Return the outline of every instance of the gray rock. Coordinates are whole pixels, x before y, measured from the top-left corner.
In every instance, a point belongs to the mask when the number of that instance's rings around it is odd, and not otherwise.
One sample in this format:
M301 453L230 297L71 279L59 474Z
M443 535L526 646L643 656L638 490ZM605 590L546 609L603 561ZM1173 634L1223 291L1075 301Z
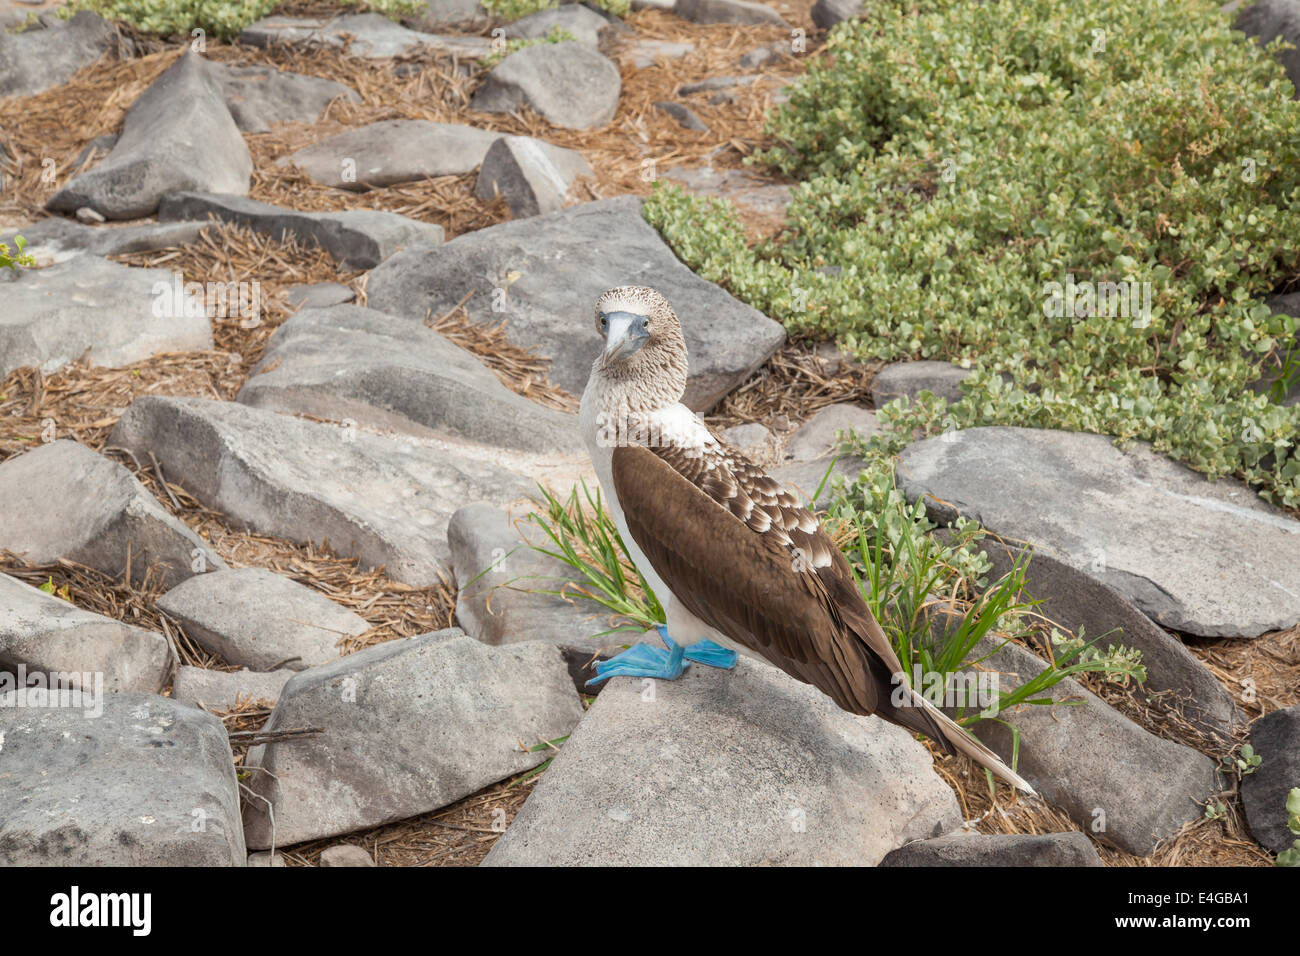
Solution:
M594 171L578 151L561 148L531 137L505 136L498 139L487 152L478 175L475 190L476 198L490 200L499 194L505 197L515 220L562 209L570 186L577 177L591 175Z
M679 125L685 129L695 131L708 131L708 126L690 109L684 105L668 101L660 101L653 104L654 108L666 113L677 121Z
M1286 803L1290 790L1300 786L1300 705L1266 714L1255 721L1251 728L1250 743L1263 761L1254 773L1244 776L1241 785L1242 801L1250 831L1263 846L1276 854L1289 849L1298 838L1288 830Z
M366 620L316 591L275 572L263 568L245 567L195 576L160 596L155 606L181 624L189 637L227 662L266 672L280 667L297 671L338 658L340 641L371 629Z
M74 160L72 166L72 172L80 172L83 166L92 160L97 160L108 154L116 144L119 138L118 133L102 134L91 139Z
M346 268L370 269L400 250L417 243L441 243L444 234L441 226L378 210L348 210L340 212L301 212L237 196L197 193L176 193L163 199L158 208L159 220L205 220L210 217L245 227L277 239L290 236L316 244L331 254Z
M396 441L360 432L355 428L309 422L231 402L147 396L137 398L118 421L110 443L140 453L153 449L167 474L203 502L251 530L299 542L324 542L339 556L358 557L365 567L385 567L387 575L403 583L426 588L442 580L448 550L445 543L446 522L465 501L488 499L507 504L524 494L524 478L503 465L500 452L412 439Z
M582 717L582 707L557 648L539 642L492 648L455 631L386 642L299 674L286 685L266 728L319 727L321 736L251 748L245 765L253 769L249 785L272 806L274 831L263 800L248 800L244 831L250 848L261 849L341 834L434 810L540 763L547 755L518 748L565 736Z
M242 669L232 672L183 665L177 669L172 686L172 699L210 711L224 711L233 709L239 705L241 699L275 703L285 683L294 675L295 671L284 669L267 672L258 672Z
M40 26L14 34L0 27L0 97L32 95L65 83L79 70L93 63L107 51L117 48L127 56L132 48L130 42L119 36L115 27L96 13L82 10L65 22L54 19L42 20Z
M838 403L821 408L795 431L787 441L785 458L797 461L816 461L827 460L841 453L841 441L839 436L852 432L862 439L866 439L880 431L875 413L868 409L848 403Z
M586 129L604 126L614 118L621 89L621 79L617 67L603 55L579 43L566 42L557 44L545 43L523 48L508 56L493 68L470 102L471 109L487 112L512 112L522 106L528 106L554 125L570 129Z
M23 366L38 366L47 374L84 356L95 366L121 366L164 352L212 349L214 340L202 300L183 294L179 305L173 296L174 274L164 269L136 269L94 256L82 255L41 269L23 269L0 277L0 297L6 306L0 313L0 377Z
M818 27L824 30L828 30L842 22L860 17L863 12L864 0L817 0L811 10L811 18Z
M487 26L491 20L491 16L478 0L426 0L425 7L417 12L403 17L403 24L415 30L428 33L435 33L442 30L454 28L470 32L476 32Z
M724 440L742 452L755 462L762 464L770 457L776 438L767 427L758 422L752 422L730 427L724 430L721 436Z
M636 38L627 48L636 69L643 69L653 66L661 59L669 60L680 59L695 50L695 43Z
M32 564L48 564L64 558L119 578L130 568L131 582L142 583L148 569L156 567L157 579L169 587L201 571L225 568L224 562L197 534L167 512L126 468L72 440L57 440L0 463L0 550L11 550Z
M490 146L501 137L499 133L463 125L439 123L421 120L387 120L355 128L322 140L277 161L277 165L296 164L314 180L326 185L357 191L399 183L471 172L481 164Z
M618 650L629 641L625 633L595 637L615 625L608 614L596 604L571 595L567 598L532 592L569 590L577 580L576 573L559 561L532 549L530 544L546 547L551 544L537 526L525 520L512 521L506 512L485 502L465 506L454 514L447 529L452 565L458 591L455 613L456 623L470 636L492 646L540 640L560 647L576 686L592 694L596 689L583 686L595 673L587 666L596 658Z
M0 669L13 670L23 665L28 673L69 673L74 684L93 692L98 680L103 690L158 692L165 684L171 664L169 648L163 636L77 607L64 599L43 592L8 575L0 574Z
M323 849L319 858L319 867L372 867L376 865L370 853L363 848L352 844L340 844Z
M956 796L939 777L925 748L899 727L842 712L827 697L761 661L745 657L732 672L694 665L674 682L612 678L485 861L485 865L872 865L904 841L935 836L960 824Z
M178 191L191 190L247 195L252 168L251 156L226 106L221 88L200 56L188 52L142 93L127 113L119 139L105 161L76 177L47 201L46 209L72 213L85 206L109 219L136 219L153 214L163 196Z
M758 25L767 25L772 24L785 27L790 26L775 10L763 4L746 0L677 0L673 11L679 16L690 21L703 24L726 23Z
M1094 846L1084 833L1076 831L1039 835L1023 834L969 834L958 831L937 838L910 843L888 854L879 865L883 867L928 867L933 866L956 867L1099 867L1103 865Z
M973 725L975 735L1008 762L1013 757L1013 728L1020 730L1017 771L1049 801L1102 841L1137 856L1150 856L1163 841L1175 835L1184 824L1203 816L1202 804L1223 785L1211 759L1187 747L1153 736L1068 677L1049 691L1034 696L1057 700L1058 705L1024 705ZM995 675L999 691L1008 692L1046 669L1042 659L1014 643L999 647L986 637L973 651L974 659L984 658L978 669ZM1066 699L1079 701L1072 705L1059 704Z
M690 355L691 376L684 401L695 410L707 410L760 365L785 341L782 327L687 269L640 215L640 199L628 196L584 204L559 212L477 230L437 248L411 248L373 271L368 282L369 305L383 311L423 319L430 308L436 316L456 306L467 291L476 291L466 307L473 322L507 322L507 336L551 359L550 382L575 394L582 392L601 341L588 314L574 310L615 286L641 283L664 291L681 319ZM493 303L507 287L503 312L492 312Z
M771 46L762 46L749 51L739 59L739 65L744 69L752 69L762 65L775 58L777 54Z
M528 39L545 38L557 27L568 32L576 42L595 48L600 42L600 31L608 26L608 21L598 13L580 4L571 3L562 6L545 9L512 22L504 27L504 36L509 39L523 38Z
M328 309L300 311L277 329L263 357L238 395L238 401L255 407L371 426L419 436L437 437L534 452L576 451L580 445L575 417L532 402L508 389L477 357L418 322L354 306L336 306Z
M282 44L308 48L324 46L347 47L349 54L364 58L375 59L429 53L475 59L491 53L491 41L482 37L442 36L410 30L377 13L367 13L318 18L271 16L250 25L241 31L237 41L247 45L266 48Z
M774 184L746 170L716 170L709 168L672 168L662 174L664 178L683 184L689 192L699 195L721 197L750 212L782 222L791 199L790 187L783 184Z
M333 80L279 70L264 64L247 65L210 63L209 68L220 86L227 106L240 131L255 133L267 132L273 124L292 122L315 123L331 100L341 97L347 102L360 103L362 98L354 90Z
M1246 719L1230 692L1180 640L1161 629L1117 591L1043 552L1033 554L1027 570L1027 590L1032 598L1041 602L1035 611L1077 633L1082 629L1088 641L1112 633L1098 643L1101 649L1117 643L1140 650L1148 673L1145 685L1132 687L1139 700L1147 694L1170 692L1173 704L1192 725L1227 742ZM994 581L1008 573L1023 549L987 538L981 546L993 565L987 579Z
M248 854L247 861L247 867L286 867L287 863L283 855L278 852L262 851Z
M682 85L678 91L679 95L685 96L700 92L709 92L728 89L738 86L746 86L757 82L760 77L752 76L730 76L712 77Z
M952 403L962 399L961 384L972 372L947 362L934 361L894 362L881 370L872 381L872 398L874 406L878 409L890 402L906 396L912 402L925 390Z
M286 288L286 300L292 309L321 309L336 305L350 303L355 299L355 292L349 287L333 281L294 286Z
M1292 46L1280 52L1276 56L1294 87L1300 91L1300 49L1295 48L1300 45L1300 4L1293 0L1258 0L1239 12L1233 24L1234 28L1257 40L1260 45L1266 45L1279 37Z
M900 456L898 485L910 501L924 495L931 519L946 524L959 513L974 518L999 536L1033 543L1037 549L1111 586L1164 627L1204 636L1252 637L1300 622L1300 523L1264 502L1246 484L1227 478L1213 482L1137 443L1124 452L1100 435L1021 428L987 427L951 432L910 445Z
M0 706L0 735L4 772L0 772L0 802L5 818L0 830L0 863L9 866L244 866L246 853L239 813L239 793L226 729L218 718L151 693L124 692L102 696L102 715L78 707Z
M874 412L845 402L820 409L787 439L782 464L770 470L770 474L800 496L809 505L825 508L842 480L853 480L865 465L864 459L843 451L836 437L837 433L852 430L865 438L879 431Z
M677 0L631 0L631 9L635 11L650 9L672 11L676 4Z
M151 223L138 225L96 227L58 216L49 217L19 231L27 241L27 251L32 254L38 267L63 262L83 253L104 257L136 252L152 251L196 242L207 223L200 222ZM0 236L0 240L14 248L14 234ZM171 276L166 271L159 271L162 276ZM116 283L106 282L110 287Z

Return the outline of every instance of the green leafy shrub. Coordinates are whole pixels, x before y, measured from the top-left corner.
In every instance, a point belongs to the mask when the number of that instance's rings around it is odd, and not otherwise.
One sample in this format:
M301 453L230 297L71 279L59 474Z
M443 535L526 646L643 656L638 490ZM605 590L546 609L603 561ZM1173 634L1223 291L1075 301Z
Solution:
M1260 300L1300 274L1300 139L1292 87L1270 53L1228 29L1228 19L1208 0L1133 5L1115 0L935 1L913 13L914 4L878 5L869 20L846 23L832 33L828 56L813 65L769 124L780 145L758 158L805 181L795 192L786 233L750 249L727 203L691 198L675 187L655 188L644 212L686 263L801 335L833 339L864 358L944 358L974 369L959 403L932 399L887 410L882 419L901 436L990 423L1060 428L1145 440L1209 475L1239 474L1285 505L1300 506L1300 410L1251 389L1265 364L1277 367L1297 340L1297 319L1272 313ZM1074 282L1134 283L1139 315L1109 294L1065 302L1050 290Z
M161 35L188 34L195 28L202 29L207 37L228 39L234 37L245 27L269 15L279 4L280 0L71 0L59 15L68 16L82 9L94 11L107 19L126 22L144 32ZM416 13L425 6L420 0L335 0L341 8L373 10L397 19L398 15Z

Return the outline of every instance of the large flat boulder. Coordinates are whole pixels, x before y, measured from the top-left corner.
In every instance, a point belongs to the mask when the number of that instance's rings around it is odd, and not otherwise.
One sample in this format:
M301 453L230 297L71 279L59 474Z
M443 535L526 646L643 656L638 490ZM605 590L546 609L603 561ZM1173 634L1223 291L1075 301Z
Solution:
M621 79L618 69L609 59L582 43L565 42L539 44L523 48L508 56L493 68L471 100L470 108L486 112L512 112L522 106L528 106L553 125L570 129L589 129L605 126L614 118L621 90Z
M194 220L205 221L211 218L245 227L276 239L292 236L325 249L347 269L370 269L400 250L414 244L441 243L444 233L442 227L380 210L347 210L340 212L303 212L256 201L241 196L183 192L169 195L158 206L159 221Z
M509 23L503 29L503 35L509 39L545 39L557 28L566 31L578 42L591 47L597 47L600 41L600 32L611 24L596 11L578 3L568 3L561 6L544 9Z
M0 669L13 670L23 666L28 673L71 674L76 685L94 691L97 680L102 680L102 689L109 692L130 691L158 692L164 687L171 664L169 648L162 634L135 627L108 617L80 609L69 602L9 576L0 573Z
M323 731L318 737L267 744L250 750L245 766L251 769L250 786L261 797L247 802L245 832L249 848L262 849L345 833L434 810L542 762L548 754L519 749L567 735L582 716L582 708L557 648L539 642L492 649L454 629L377 645L301 673L286 684L265 730L315 726Z
M961 824L956 796L935 772L928 751L906 731L876 718L849 715L816 690L757 660L743 657L734 672L694 665L676 682L652 681L617 677L610 680L487 858L485 865L638 865L643 866L874 865L891 850L911 840L936 836Z
M425 0L425 4L413 13L402 16L402 22L413 29L428 33L435 33L441 30L454 28L470 32L477 32L488 26L491 20L491 15L478 0Z
M71 440L57 440L0 463L0 550L14 551L30 564L49 564L64 558L120 579L129 571L132 582L140 583L152 568L159 582L169 587L197 573L224 568L225 564L203 539L164 509L145 487L124 467Z
M944 524L958 514L973 518L1000 536L1025 542L1113 588L1164 627L1204 636L1253 637L1300 622L1300 523L1267 504L1245 484L1228 478L1212 481L1138 443L1122 451L1107 437L1093 434L1006 427L984 427L951 432L910 445L901 453L897 481L910 502L924 495L931 518Z
M0 97L32 95L65 83L79 70L95 62L105 53L122 45L129 53L130 43L119 36L114 26L97 14L83 9L66 22L52 17L42 19L39 24L20 33L12 33L0 28Z
M352 129L321 140L277 161L277 165L295 164L315 181L334 187L356 191L437 177L470 173L481 164L490 147L503 134L466 125L399 119L381 121Z
M156 79L127 112L120 137L104 161L73 179L46 202L47 210L73 213L86 206L107 219L135 219L154 214L162 197L173 192L189 190L247 195L252 169L252 158L225 103L223 91L202 56L188 52Z
M1025 704L973 725L973 733L1007 762L1018 756L1017 770L1040 794L1100 840L1134 855L1149 856L1188 823L1203 816L1203 804L1223 786L1212 759L1186 746L1154 736L1068 677L1049 690L1033 696L1053 699L1053 704ZM999 646L986 637L972 654L984 660L976 669L996 677L996 689L1007 692L1037 676L1047 666L1039 657L1017 644ZM1019 730L1018 746L1012 731Z
M340 421L350 419L361 424L414 435L431 436L535 452L575 451L580 447L575 416L541 406L509 390L477 357L418 322L349 304L323 309L304 309L277 329L263 357L239 393L238 401L255 407Z
M243 28L238 38L240 43L263 48L284 45L308 48L323 46L346 47L348 54L368 59L375 59L413 55L424 52L475 60L491 53L491 41L484 37L446 36L419 32L406 28L377 12L327 17L270 16Z
M288 122L315 123L330 102L337 98L353 103L362 101L356 91L334 80L279 70L265 64L227 64L211 62L209 68L220 87L228 109L239 130L251 133L268 132L272 125Z
M101 714L81 707L0 705L0 863L9 866L244 866L246 861L236 776L225 727L217 717L163 697L134 691L100 697Z
M367 567L384 567L391 578L416 586L429 586L442 581L449 555L445 537L448 519L463 502L486 499L505 504L523 496L530 486L522 476L501 464L500 450L411 439L395 440L362 432L353 425L339 426L306 421L232 402L148 396L135 399L112 432L111 443L143 455L153 451L171 481L178 482L201 501L248 529L298 542L326 543L341 557L357 557Z
M179 307L173 300L174 274L166 270L133 268L87 254L40 269L4 270L0 277L0 298L5 302L0 314L0 377L22 366L37 366L47 374L84 356L96 366L121 366L164 352L212 349L212 331L201 299L184 294ZM169 293L166 299L159 298L158 291Z
M559 212L477 230L438 247L412 247L374 270L368 282L369 305L381 311L423 319L429 309L437 316L455 307L467 292L475 293L466 305L471 320L489 324L506 320L509 340L551 359L550 381L576 395L582 392L601 342L590 311L601 292L616 286L634 284L655 287L669 299L681 320L690 355L690 377L685 400L694 410L707 410L754 371L785 341L784 328L687 269L640 215L641 200L630 196L588 203Z
M366 620L314 590L265 568L250 567L217 571L189 579L161 596L155 606L182 624L189 637L228 663L246 666L261 672L282 668L297 671L338 658L340 641L366 632L371 627Z

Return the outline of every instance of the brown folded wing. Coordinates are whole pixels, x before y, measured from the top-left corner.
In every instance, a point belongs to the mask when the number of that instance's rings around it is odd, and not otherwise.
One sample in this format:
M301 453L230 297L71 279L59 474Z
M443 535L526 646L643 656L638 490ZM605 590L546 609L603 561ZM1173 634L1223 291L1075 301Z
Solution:
M614 486L632 537L676 598L701 620L797 679L818 687L844 709L858 714L891 713L892 675L902 667L858 590L846 560L810 512L782 486L750 462L724 447L689 451L679 448L630 445L614 449L612 465Z

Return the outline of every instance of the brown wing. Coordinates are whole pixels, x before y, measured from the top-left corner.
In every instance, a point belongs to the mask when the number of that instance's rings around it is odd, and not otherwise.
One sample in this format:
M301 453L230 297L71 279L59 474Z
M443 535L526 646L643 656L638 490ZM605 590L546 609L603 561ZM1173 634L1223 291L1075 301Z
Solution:
M819 688L844 709L861 715L891 710L892 674L903 669L857 588L846 560L814 517L798 500L759 468L726 447L697 449L627 445L613 449L613 483L632 537L676 598L701 620L738 643L757 652L789 675Z

